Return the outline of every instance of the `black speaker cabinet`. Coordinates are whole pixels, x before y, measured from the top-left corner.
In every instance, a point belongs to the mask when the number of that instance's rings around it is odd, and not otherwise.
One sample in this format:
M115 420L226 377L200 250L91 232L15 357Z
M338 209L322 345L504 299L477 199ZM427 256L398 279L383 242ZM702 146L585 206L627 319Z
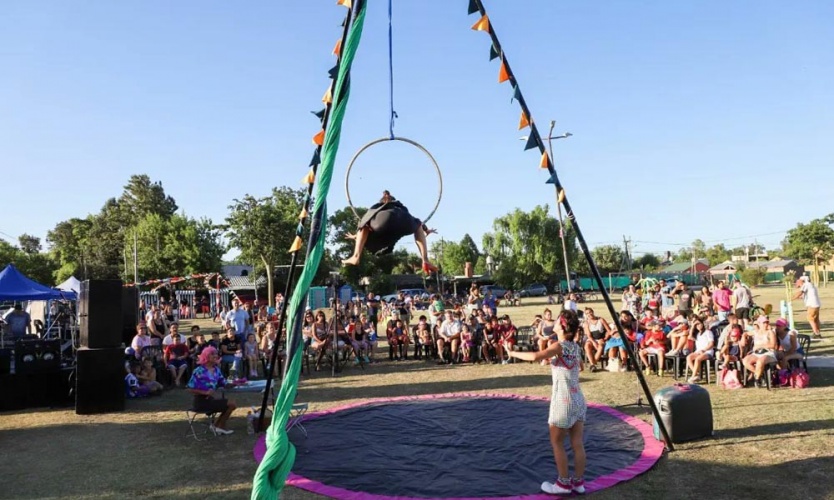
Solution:
M139 320L138 311L138 289L134 287L122 287L122 332L121 339L125 346L129 346L136 333L136 326Z
M51 372L59 370L61 361L60 340L57 339L45 340L37 339L21 339L16 341L15 346L15 374L31 374Z
M119 347L93 349L82 347L77 350L76 381L76 414L93 414L123 411L125 406L125 378L126 374L124 356L124 350Z
M80 343L82 347L98 348L118 347L122 345L122 327L123 323L122 312L122 280L88 280L82 282L79 297Z

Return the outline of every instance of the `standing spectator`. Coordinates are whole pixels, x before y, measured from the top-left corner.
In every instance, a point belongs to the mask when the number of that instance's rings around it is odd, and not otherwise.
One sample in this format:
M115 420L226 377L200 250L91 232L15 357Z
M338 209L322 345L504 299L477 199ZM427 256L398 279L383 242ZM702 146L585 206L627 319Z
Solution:
M246 334L249 320L249 313L241 308L241 304L239 299L235 298L232 302L232 308L226 315L224 319L224 325L227 329L232 328L234 333L238 337L238 342L242 344Z
M738 280L734 284L734 290L732 293L732 301L735 307L735 315L742 321L746 329L750 325L750 309L752 305L752 295L749 289Z
M714 316L714 311L712 294L707 286L703 286L700 294L698 297L698 310L696 313L703 316L705 315L710 316Z
M12 337L21 337L32 334L31 327L31 317L27 312L23 311L20 303L15 303L14 307L4 315L3 319L9 326L9 331Z
M373 293L369 293L366 300L368 319L369 323L372 325L375 335L378 331L378 320L380 303L379 302L379 298L374 295Z
M639 305L641 301L641 297L637 293L634 285L631 283L623 293L622 298L622 306L621 310L628 310L635 316L639 315Z
M145 314L145 323L149 325L152 323L155 318L157 309L157 306L154 304L152 304Z
M156 309L153 314L153 318L151 322L147 323L149 333L152 340L155 345L161 345L162 342L165 336L166 329L165 319L162 310Z
M731 291L726 287L726 283L722 280L718 282L718 287L713 292L713 302L718 319L720 321L726 320L731 311Z
M493 295L491 290L488 287L482 302L482 306L490 317L497 315L497 306L495 297ZM487 309L488 307L488 313Z
M443 322L445 306L439 294L433 294L431 297L431 303L428 310L429 312L429 319L432 325L439 325Z
M249 378L253 379L258 377L258 365L260 358L260 353L255 333L249 333L247 336L247 340L243 348L244 354L249 366Z
M802 298L806 307L807 317L813 333L814 338L821 338L819 313L821 304L817 287L811 282L808 276L802 276L796 283L797 291L793 298L795 300Z
M467 301L467 311L471 314L482 307L482 297L479 290L477 284L473 283L470 288L470 289Z
M660 293L661 311L661 317L667 317L670 313L675 307L675 302L671 287L667 286L666 280L660 280L659 284L660 288L659 295Z
M692 293L683 281L678 280L675 289L674 294L676 295L678 304L677 308L682 316L687 317L691 314L693 298Z

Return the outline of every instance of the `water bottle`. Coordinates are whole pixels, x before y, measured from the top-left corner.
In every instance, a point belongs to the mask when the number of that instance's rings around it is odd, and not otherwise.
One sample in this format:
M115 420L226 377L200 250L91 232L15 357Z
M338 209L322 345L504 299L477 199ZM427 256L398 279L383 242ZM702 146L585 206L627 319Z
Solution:
M233 364L230 370L230 380L233 381L237 380L237 373L235 365Z
M255 417L253 411L249 411L247 415L247 433L250 435L254 434L254 421Z

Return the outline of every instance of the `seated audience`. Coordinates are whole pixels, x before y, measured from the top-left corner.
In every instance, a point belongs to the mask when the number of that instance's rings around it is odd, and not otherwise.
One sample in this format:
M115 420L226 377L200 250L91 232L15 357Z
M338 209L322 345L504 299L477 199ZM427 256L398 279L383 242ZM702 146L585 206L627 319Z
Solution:
M752 332L747 332L746 335L752 339L752 351L741 360L748 371L748 380L744 381L745 385L752 378L756 387L766 386L766 382L762 379L765 368L768 364L777 362L775 351L778 344L775 332L770 327L769 319L763 315L756 320L756 329Z
M607 322L602 318L596 316L592 308L585 308L584 323L583 327L586 340L584 347L586 355L586 359L590 366L590 371L596 371L596 365L600 360L604 353L606 339L611 337L611 329Z
M136 327L137 334L134 337L131 343L131 347L137 360L142 358L141 352L144 347L152 345L152 340L148 333L148 326L144 323L139 323Z
M500 319L499 332L500 336L497 348L499 358L503 364L507 364L509 362L510 356L509 352L513 351L516 342L517 330L510 319L509 315L505 315ZM507 359L504 359L504 353L507 353Z
M243 354L249 366L249 378L258 378L258 367L260 359L260 350L256 338L256 334L250 332L247 336L246 341L243 347Z
M666 345L666 337L661 329L661 325L657 320L648 325L650 329L644 335L639 353L639 356L647 374L649 371L649 366L648 355L652 354L657 355L658 361L658 371L663 370L665 357Z
M723 363L725 366L729 363L738 363L742 357L742 348L741 341L743 337L743 327L737 322L730 326L730 330L722 347L719 358L719 362Z
M226 336L220 341L221 366L231 367L233 374L233 378L238 377L242 375L242 346L238 339L234 326L228 326L226 330Z
M462 324L458 319L454 317L453 310L445 310L445 318L438 329L437 342L437 350L439 358L438 364L454 364L457 357L458 351L460 344ZM450 346L451 355L450 359L446 360L444 351L447 344Z
M177 323L171 323L169 327L169 334L164 337L162 341L162 345L165 346L171 345L173 342L173 337L179 337L181 343L186 345L187 341L185 336L179 333L179 327ZM196 325L191 329L195 328L200 329Z
M166 365L171 374L172 380L177 387L181 387L183 383L182 378L188 367L189 349L182 341L180 335L174 335L172 344L165 346L164 351L164 356Z
M125 368L127 373L125 377L125 381L127 394L128 398L146 397L149 393L148 389L140 384L136 375L140 369L140 365L134 361L126 364Z
M701 321L696 318L693 324L693 334L695 337L694 351L686 356L687 368L692 371L692 375L688 381L694 384L700 380L700 370L703 361L713 359L715 350L714 348L715 344L714 336L711 330L706 329Z
M146 387L149 393L157 393L163 390L163 385L157 381L157 376L152 357L144 357L141 362L141 366L136 376L143 387Z
M796 331L788 328L788 323L785 319L781 318L776 320L774 325L777 337L777 341L778 345L776 351L776 355L780 368L784 369L788 369L791 360L803 360L803 354L799 348Z

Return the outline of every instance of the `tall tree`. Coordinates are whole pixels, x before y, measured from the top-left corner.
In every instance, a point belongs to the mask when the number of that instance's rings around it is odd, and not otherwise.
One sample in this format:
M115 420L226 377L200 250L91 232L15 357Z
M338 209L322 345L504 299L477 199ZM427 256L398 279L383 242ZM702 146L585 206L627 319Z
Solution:
M716 244L706 250L705 256L712 266L717 265L723 262L731 260L733 254L722 244Z
M118 204L125 213L137 218L141 218L149 214L156 214L166 219L174 215L178 208L174 198L166 194L161 182L153 182L148 175L132 175L125 186L122 194L118 200Z
M646 253L635 261L635 266L645 271L652 271L657 270L660 266L661 262L659 257L652 253Z
M592 251L592 255L599 271L603 274L619 271L624 258L624 251L620 246L614 245L605 245L596 247Z
M818 275L818 268L819 264L830 260L834 254L834 230L831 226L834 221L834 213L820 219L815 219L806 224L799 223L796 227L788 231L783 245L786 255L799 261L804 264L813 264L815 280Z
M55 281L59 283L74 275L84 280L88 277L84 271L84 248L92 223L91 217L85 219L73 218L58 223L53 230L49 231L46 238L53 259L58 265L55 276Z
M289 263L291 258L288 251L294 239L305 194L304 190L295 190L287 187L273 188L271 196L259 199L247 195L241 200L235 199L229 207L230 212L226 220L229 240L232 246L238 248L244 261L262 265L267 278L268 294L270 305L274 307L274 277L276 265Z
M140 276L144 278L158 278L216 271L220 268L225 248L221 240L220 230L214 227L209 219L196 220L182 215L175 214L167 219L152 213L146 215L136 226L138 247L137 251Z
M41 245L40 238L28 234L24 234L18 237L19 245L20 249L25 253L30 255L39 253L42 249Z
M491 257L496 268L494 275L497 282L508 287L517 288L532 282L541 282L554 283L564 267L558 221L549 214L549 206L535 206L529 213L518 209L493 221L493 232L485 234L483 238L483 253ZM568 225L565 235L568 257L572 265L576 260L577 252L574 233Z

